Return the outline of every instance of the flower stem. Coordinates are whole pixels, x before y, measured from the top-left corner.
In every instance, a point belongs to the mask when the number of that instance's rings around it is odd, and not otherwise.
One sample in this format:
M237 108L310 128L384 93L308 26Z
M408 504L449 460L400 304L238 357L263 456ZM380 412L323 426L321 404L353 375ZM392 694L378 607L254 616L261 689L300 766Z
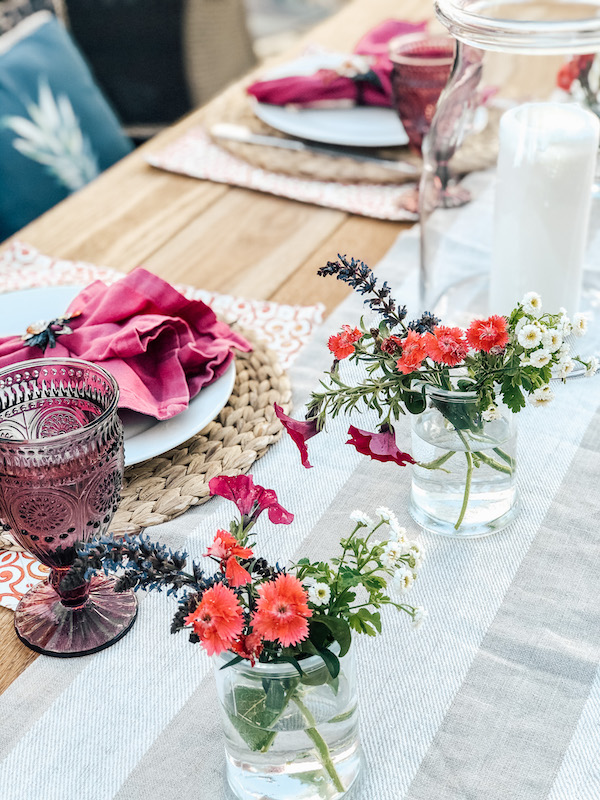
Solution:
M483 453L482 451L478 451L474 454L482 461L492 468L511 476L512 472L511 466L507 464L501 464Z
M450 450L442 456L432 461L426 463L416 462L419 467L432 470L440 468L456 451Z
M458 519L454 527L456 531L458 530L464 519L468 504L470 492L473 469L473 460L471 452L465 450L465 455L467 462L467 471L465 487L462 506Z
M336 770L329 751L327 744L319 732L316 727L316 721L310 711L298 696L295 694L291 697L310 726L305 731L317 749L321 761L325 769L332 780L337 790L341 792L346 791Z

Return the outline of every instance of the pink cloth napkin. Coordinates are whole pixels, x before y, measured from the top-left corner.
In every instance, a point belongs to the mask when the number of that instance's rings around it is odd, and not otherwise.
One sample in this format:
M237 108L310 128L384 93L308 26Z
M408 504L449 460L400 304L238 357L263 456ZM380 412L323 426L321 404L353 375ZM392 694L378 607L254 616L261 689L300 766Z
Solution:
M413 23L396 20L386 20L368 33L360 41L353 52L358 55L366 56L368 60L366 69L353 76L331 69L322 69L309 76L295 76L256 82L249 86L247 91L261 102L277 105L292 104L302 106L320 105L325 102L353 100L357 105L370 105L392 107L391 71L392 65L387 53L389 41L396 36L425 31L427 22Z
M247 352L252 348L247 341L217 319L211 308L201 301L187 299L163 280L141 267L109 286L97 280L81 292L70 304L66 316L81 310L82 314L68 323L74 333L58 336L55 348L45 350L45 357L78 357L101 365L114 376L120 387L120 406L161 419L167 419L186 409L190 400L205 386L223 374L234 357L233 348ZM0 368L23 360L43 357L40 348L26 346L18 335L0 339Z

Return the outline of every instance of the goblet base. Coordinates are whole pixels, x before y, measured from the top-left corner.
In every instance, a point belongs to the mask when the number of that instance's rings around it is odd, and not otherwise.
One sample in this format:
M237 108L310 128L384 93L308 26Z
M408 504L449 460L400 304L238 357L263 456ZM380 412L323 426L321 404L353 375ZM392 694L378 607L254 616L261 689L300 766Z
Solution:
M16 633L23 643L36 652L55 657L72 657L94 653L110 646L123 637L134 623L137 613L137 601L133 592L114 593L115 579L95 575L91 579L89 596L81 606L69 608L63 605L58 594L47 581L38 584L23 596L15 611L14 622Z

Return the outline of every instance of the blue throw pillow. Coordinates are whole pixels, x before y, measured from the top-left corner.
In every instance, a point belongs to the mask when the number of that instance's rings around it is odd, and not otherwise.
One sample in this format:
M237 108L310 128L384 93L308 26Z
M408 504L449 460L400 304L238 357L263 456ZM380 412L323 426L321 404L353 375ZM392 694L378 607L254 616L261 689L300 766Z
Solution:
M130 140L123 134L115 115L102 95L81 55L62 24L50 12L42 11L25 20L0 38L0 241L15 232L58 202L87 183L130 151L132 147Z

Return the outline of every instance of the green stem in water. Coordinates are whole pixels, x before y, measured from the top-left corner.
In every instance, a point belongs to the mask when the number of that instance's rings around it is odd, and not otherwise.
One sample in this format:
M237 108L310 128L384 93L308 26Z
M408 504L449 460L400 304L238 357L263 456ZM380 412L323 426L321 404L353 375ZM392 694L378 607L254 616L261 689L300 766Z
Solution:
M502 464L486 455L483 452L479 451L477 453L473 453L484 463L496 470L504 473L510 475L512 474L511 466Z
M315 746L325 769L332 780L337 790L341 792L346 791L336 770L332 760L328 746L316 727L316 721L310 711L298 696L294 694L292 699L299 709L310 726L305 731Z
M471 452L465 450L465 455L467 462L467 473L463 501L459 517L454 527L456 531L459 529L464 519L468 504L470 492L473 469L473 461Z
M494 452L512 468L516 465L514 464L514 460L510 455L500 448L494 448Z
M417 461L417 465L422 468L429 469L438 469L457 451L449 451L437 459L426 463L418 462Z

